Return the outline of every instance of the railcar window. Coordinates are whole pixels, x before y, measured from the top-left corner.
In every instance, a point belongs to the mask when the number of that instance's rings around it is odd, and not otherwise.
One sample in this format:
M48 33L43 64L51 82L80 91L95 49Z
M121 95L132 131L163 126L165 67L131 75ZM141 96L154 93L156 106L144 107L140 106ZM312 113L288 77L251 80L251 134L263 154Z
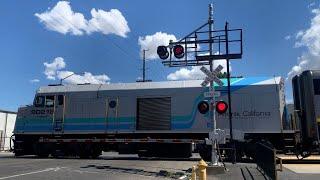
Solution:
M45 100L44 96L38 96L35 98L34 105L37 107L43 107L44 105Z
M64 101L64 96L62 95L58 95L58 105L63 105Z
M46 96L46 100L45 105L47 107L53 107L54 105L54 96Z
M320 79L313 79L314 93L316 95L320 95Z

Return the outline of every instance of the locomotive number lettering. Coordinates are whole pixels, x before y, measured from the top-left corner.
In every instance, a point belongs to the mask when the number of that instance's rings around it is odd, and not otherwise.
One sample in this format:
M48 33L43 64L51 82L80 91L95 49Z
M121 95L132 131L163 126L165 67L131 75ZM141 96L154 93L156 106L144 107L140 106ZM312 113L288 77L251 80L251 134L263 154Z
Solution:
M53 114L53 110L51 109L33 109L32 111L31 109L31 114L35 114L38 115L41 114L39 115L49 114Z

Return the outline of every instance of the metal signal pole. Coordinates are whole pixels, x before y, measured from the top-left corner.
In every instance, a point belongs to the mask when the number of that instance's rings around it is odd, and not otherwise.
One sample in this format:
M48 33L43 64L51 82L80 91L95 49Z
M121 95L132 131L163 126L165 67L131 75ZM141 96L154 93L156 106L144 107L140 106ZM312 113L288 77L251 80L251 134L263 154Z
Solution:
M223 82L217 77L218 73L224 68L220 65L214 71L213 66L213 60L226 59L227 63L228 85L229 117L231 142L233 142L233 150L234 146L232 124L230 80L230 73L229 60L236 59L241 59L243 50L242 45L242 29L228 29L227 23L224 30L213 30L213 4L209 4L209 16L208 21L181 39L175 42L174 43L171 39L168 46L158 46L157 53L165 66L174 67L197 66L202 66L200 70L207 76L201 84L202 87L207 87L210 83L210 91L204 93L204 97L210 98L210 110L209 121L211 121L211 126L209 134L209 142L206 140L206 145L211 144L212 149L211 156L212 154L211 163L214 166L219 165L218 150L218 141L225 139L225 133L223 130L217 129L216 117L215 96L219 97L219 95L214 92L214 82L221 87L223 86ZM182 60L178 57L172 59L172 49L175 56L180 54L174 50L178 46L184 46L185 50L184 55L186 59ZM233 42L233 47L236 45L240 47L237 51L233 48L229 53L229 42ZM198 50L198 44L204 44L207 48ZM228 40L228 32L232 32L232 39ZM187 53L194 53L194 56L187 56ZM226 52L222 52L221 47L225 47ZM214 53L215 48L218 48L218 54ZM210 66L210 69L205 68L206 64ZM234 156L233 158L232 157L234 163ZM202 36L204 34L207 36Z
M213 4L209 4L209 17L208 21L209 31L209 53L210 56L213 55L212 48L212 39L213 13ZM214 134L216 133L216 129L215 106L215 98L216 97L212 96L210 104L211 121L212 125L211 129ZM216 149L217 149L217 142L215 141L213 142L212 143L212 154L211 161L212 165L218 165L218 157ZM210 68L210 72L213 72L213 59L210 59L209 62ZM211 88L214 93L214 84L213 80L210 80L210 90Z
M227 81L228 87L227 85L228 91L228 97L229 111L228 116L229 114L229 125L230 137L230 141L232 148L232 163L234 164L236 159L235 156L235 145L233 139L233 135L232 118L232 112L231 95L231 91L230 80L231 76L230 75L229 58L227 58L226 57L227 69ZM225 25L225 29L226 47L226 53L227 57L228 57L229 53L228 33L228 23L227 21Z

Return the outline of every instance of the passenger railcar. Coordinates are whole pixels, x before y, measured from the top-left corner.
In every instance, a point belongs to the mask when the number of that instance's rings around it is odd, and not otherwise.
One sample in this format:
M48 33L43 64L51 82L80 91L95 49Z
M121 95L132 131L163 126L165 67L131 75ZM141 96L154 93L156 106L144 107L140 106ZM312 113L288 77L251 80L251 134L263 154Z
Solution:
M297 129L301 130L301 145L300 149L305 150L308 152L314 151L314 149L319 149L319 138L320 116L320 71L313 70L303 71L300 75L293 77L292 81L294 100L294 108L296 120L295 124Z

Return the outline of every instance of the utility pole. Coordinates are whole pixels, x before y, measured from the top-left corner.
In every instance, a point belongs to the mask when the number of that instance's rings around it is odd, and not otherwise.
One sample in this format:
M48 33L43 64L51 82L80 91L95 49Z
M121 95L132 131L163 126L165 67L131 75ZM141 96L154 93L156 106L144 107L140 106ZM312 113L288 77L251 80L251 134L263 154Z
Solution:
M149 82L152 80L147 80L146 77L146 67L145 60L146 62L146 58L145 54L147 50L148 52L148 49L143 49L143 56L142 60L143 62L143 66L142 70L143 72L142 76L142 80L138 80L135 82Z
M143 80L141 81L145 82L146 81L145 76L145 69L146 71L145 66L145 52L148 50L143 49Z

